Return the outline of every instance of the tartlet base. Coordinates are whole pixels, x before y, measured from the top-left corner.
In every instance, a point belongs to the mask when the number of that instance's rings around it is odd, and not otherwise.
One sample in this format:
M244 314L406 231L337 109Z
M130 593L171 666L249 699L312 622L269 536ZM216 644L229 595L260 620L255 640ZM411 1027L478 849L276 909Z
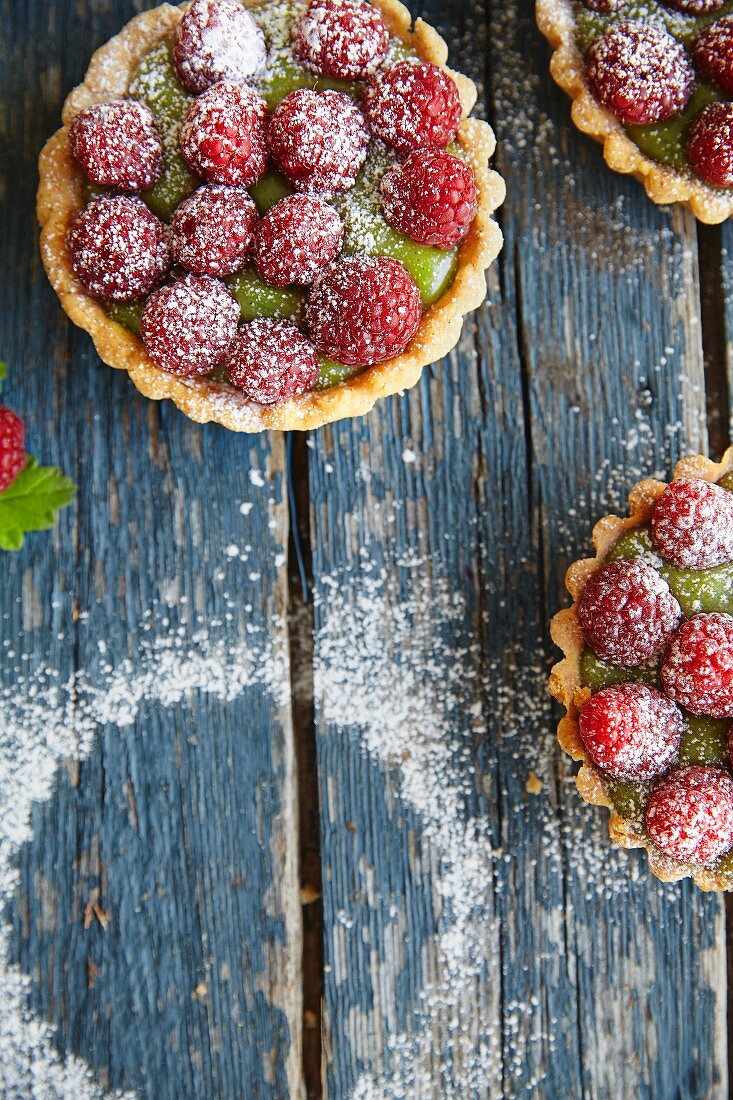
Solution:
M359 375L328 390L313 391L273 407L257 405L231 386L205 378L187 379L164 372L151 361L138 337L109 318L101 303L82 288L72 272L65 241L70 224L83 205L83 177L71 154L67 128L78 112L89 105L126 95L131 76L142 57L173 29L185 9L164 4L132 19L119 33L94 53L83 83L70 93L63 108L63 126L49 140L40 155L37 209L41 232L41 254L47 274L70 320L89 333L101 358L111 367L126 370L139 391L153 400L169 399L193 421L218 423L233 431L256 432L266 429L308 430L339 419L361 415L369 411L380 398L409 389L419 380L423 367L445 356L459 340L464 315L478 307L486 296L486 270L502 248L502 233L491 216L506 196L503 179L487 165L496 147L493 132L485 122L467 117L476 100L476 87L466 76L450 72L458 86L463 112L458 138L476 175L479 213L460 249L457 273L452 287L424 314L418 331L403 355L366 369ZM419 19L410 33L411 13L397 0L375 0L392 32L412 44L422 58L446 68L447 46L435 30Z
M695 868L666 857L644 836L614 810L602 775L586 755L579 733L578 712L591 693L581 685L580 660L585 645L576 607L588 581L602 565L611 547L624 532L642 525L650 519L654 505L663 491L666 483L646 478L633 487L629 495L629 516L624 518L613 515L604 516L595 526L592 536L597 556L572 563L564 581L573 601L572 607L556 613L551 624L552 639L565 655L552 669L549 680L549 691L567 709L558 726L558 739L563 750L575 761L583 761L575 780L578 790L585 802L610 809L609 834L614 843L625 848L643 848L647 850L650 869L657 878L670 883L690 876L701 889L712 891L733 888L730 874L724 876L711 869ZM689 476L715 482L733 468L733 446L725 452L719 464L701 455L690 456L678 461L672 479Z
M575 24L570 0L536 0L536 15L539 28L554 49L549 69L555 81L572 99L571 115L576 127L603 145L604 158L609 167L621 173L632 175L643 184L649 197L657 204L684 203L699 220L707 224L718 224L733 215L733 190L727 193L717 190L702 182L655 161L643 154L626 133L621 123L595 99L586 81L584 60L575 43Z

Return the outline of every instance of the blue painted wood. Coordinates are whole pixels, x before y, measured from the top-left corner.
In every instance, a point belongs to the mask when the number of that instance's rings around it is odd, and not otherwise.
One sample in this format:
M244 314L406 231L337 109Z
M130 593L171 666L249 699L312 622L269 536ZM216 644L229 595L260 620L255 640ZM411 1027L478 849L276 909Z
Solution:
M101 724L87 760L60 766L53 797L32 811L32 834L19 853L20 887L8 906L10 961L31 977L26 1006L33 1016L54 1023L58 1050L87 1060L99 1082L157 1098L297 1095L301 1078L300 947L294 766L288 695L285 553L287 534L283 440L277 436L248 439L188 422L175 408L147 403L121 375L99 364L87 337L69 325L41 271L34 223L35 157L57 123L63 96L80 78L91 52L135 13L136 5L119 3L2 3L3 57L2 126L8 142L0 247L6 282L0 333L0 352L12 368L4 399L26 416L30 447L47 462L57 462L79 482L78 504L64 513L55 532L30 537L22 553L0 559L0 684L12 688L19 669L43 686L34 670L46 665L64 681L80 668L103 690L127 661L133 683L146 668L151 674L132 724ZM187 669L199 657L222 659L233 698L211 683L167 706L165 691ZM170 640L180 627L180 670L166 666L152 639ZM234 687L248 655L254 663L250 684ZM0 1081L9 1073L13 1057L0 1051ZM78 701L83 710L90 695L82 686ZM88 903L110 921L106 931Z
M455 66L487 82L486 106L504 143L498 160L510 193L501 218L508 242L492 277L490 300L464 332L459 352L403 400L390 400L361 422L316 433L311 468L317 654L328 663L315 677L322 817L329 1095L419 1096L723 1096L727 1090L723 905L686 885L669 888L648 877L644 857L610 850L604 814L581 804L554 740L555 711L546 695L545 676L555 654L546 635L549 616L567 600L561 582L568 563L589 549L592 522L618 505L638 477L669 468L680 452L704 446L704 398L694 222L653 208L636 183L608 173L596 148L570 127L568 101L549 84L547 57L526 5L425 5L426 17L447 34ZM441 941L456 915L437 903L451 865L460 867L468 891L477 888L466 859L444 857L441 790L426 814L409 809L402 761L379 749L379 725L389 728L389 709L371 715L354 687L354 716L334 705L329 677L347 683L330 642L340 634L344 653L359 646L363 614L344 615L333 587L347 603L378 602L387 651L405 600L419 604L422 621L463 650L466 676L480 664L444 737L461 753L467 789L458 820L472 820L466 853L482 833L495 845L478 898L485 911L471 950L480 965L466 995L457 1013L427 1014L421 992L441 973ZM424 675L425 649L397 631L407 671L393 674L394 706ZM436 593L445 585L468 602L457 624L441 614ZM453 683L444 654L427 675ZM395 1042L395 1035L428 1029L425 1043ZM470 702L480 702L487 733L476 733ZM382 568L390 579L386 598L372 578ZM405 732L405 754L421 729L418 719ZM539 795L526 791L533 771L543 783ZM390 678L372 653L366 664Z

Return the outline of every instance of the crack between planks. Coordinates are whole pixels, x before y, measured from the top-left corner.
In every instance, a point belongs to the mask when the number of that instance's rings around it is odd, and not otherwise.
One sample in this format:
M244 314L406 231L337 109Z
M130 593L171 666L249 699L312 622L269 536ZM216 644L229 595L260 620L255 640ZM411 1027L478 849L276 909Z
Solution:
M302 911L303 1076L308 1100L320 1100L324 1093L322 1026L323 968L323 919L319 792L315 722L314 677L313 669L314 625L312 593L312 561L310 535L310 505L307 434L291 432L286 437L289 526L288 564L288 630L290 654L291 700L296 762L299 826L300 896Z

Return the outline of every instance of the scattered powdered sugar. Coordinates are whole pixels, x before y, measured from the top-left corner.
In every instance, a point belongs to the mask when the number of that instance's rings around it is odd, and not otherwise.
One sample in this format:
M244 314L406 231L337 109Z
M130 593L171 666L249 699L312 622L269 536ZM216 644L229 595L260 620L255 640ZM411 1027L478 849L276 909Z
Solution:
M265 633L252 626L246 638L233 642L201 629L190 634L185 626L156 637L149 622L150 637L143 636L137 660L101 665L94 675L82 670L63 682L54 668L30 667L22 657L0 692L0 903L7 903L20 884L16 860L20 848L31 839L31 814L34 804L51 798L62 759L83 759L91 752L97 733L108 727L123 729L133 723L141 705L148 700L167 708L183 702L196 692L204 692L229 702L254 685L261 685L283 703L288 683L286 658ZM0 1094L6 1100L77 1100L99 1100L110 1093L95 1084L90 1069L77 1057L59 1054L54 1045L54 1027L29 1015L27 1000L30 979L9 961L11 927L0 918ZM3 659L9 671L12 654Z

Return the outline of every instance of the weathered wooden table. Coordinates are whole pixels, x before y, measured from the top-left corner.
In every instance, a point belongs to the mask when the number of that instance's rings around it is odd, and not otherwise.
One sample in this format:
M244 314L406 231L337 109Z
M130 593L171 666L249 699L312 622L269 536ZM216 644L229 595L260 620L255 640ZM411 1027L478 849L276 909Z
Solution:
M593 520L618 505L639 475L668 471L684 450L720 452L727 441L733 237L649 204L639 185L608 172L598 149L570 127L568 102L552 85L529 1L433 0L424 11L450 42L452 61L481 84L479 108L495 125L509 198L500 215L507 243L491 274L488 301L465 327L459 349L403 398L388 400L366 418L301 437L238 437L142 399L124 377L100 365L86 336L67 323L41 270L34 223L35 158L93 50L143 6L146 0L2 0L2 355L12 367L4 399L26 415L32 449L77 478L80 495L52 534L31 536L22 553L0 557L2 684L0 730L0 1096L92 1098L117 1089L155 1099L319 1096L338 1098L606 1097L697 1098L727 1096L726 931L724 900L649 879L642 856L610 850L604 815L581 804L554 738L556 715L543 685L553 654L546 623L562 602L565 565L588 549ZM307 600L295 556L294 531L302 542Z

